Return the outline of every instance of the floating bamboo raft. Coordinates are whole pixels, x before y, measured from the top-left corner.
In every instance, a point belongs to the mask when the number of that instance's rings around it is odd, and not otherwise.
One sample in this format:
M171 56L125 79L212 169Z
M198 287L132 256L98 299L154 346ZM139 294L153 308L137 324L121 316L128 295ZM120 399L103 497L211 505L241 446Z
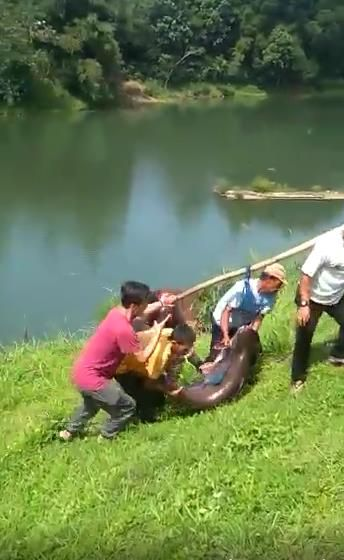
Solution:
M293 191L259 192L251 190L241 189L234 189L221 192L219 189L215 188L214 192L220 196L230 200L253 200L257 201L278 200L292 200L299 201L304 200L325 201L344 200L344 192L326 190L317 192L311 191Z

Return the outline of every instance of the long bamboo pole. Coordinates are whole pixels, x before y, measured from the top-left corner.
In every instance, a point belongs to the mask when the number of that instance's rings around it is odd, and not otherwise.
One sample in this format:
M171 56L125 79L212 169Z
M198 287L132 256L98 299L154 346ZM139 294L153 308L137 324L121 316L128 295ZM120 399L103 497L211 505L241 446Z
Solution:
M290 249L275 256L259 262L252 265L250 270L255 271L265 268L267 266L279 261L284 260L299 253L303 252L313 247L316 242L326 233L338 231L344 232L344 224L343 224L311 239ZM244 275L246 271L246 267L242 267L242 268L217 276L196 285L177 295L177 300L180 301L201 291L210 287L220 284L224 282Z
M253 200L257 201L262 200L264 201L269 200L293 200L297 201L304 200L325 201L344 200L344 192L329 191L319 192L320 193L303 191L293 192L272 192L262 193L244 189L242 190L228 190L222 193L215 190L216 194L229 200Z

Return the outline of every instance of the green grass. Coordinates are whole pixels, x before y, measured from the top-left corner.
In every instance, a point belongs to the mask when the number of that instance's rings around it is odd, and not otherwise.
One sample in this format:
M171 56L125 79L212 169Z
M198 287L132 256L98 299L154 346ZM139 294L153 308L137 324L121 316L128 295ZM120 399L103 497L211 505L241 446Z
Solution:
M54 439L55 432L79 400L69 383L69 368L81 342L62 338L56 341L8 349L0 357L1 438L0 443L0 558L15 560L27 558L72 559L114 559L165 560L174 559L237 560L272 559L337 560L342 557L343 544L342 527L344 510L343 411L344 374L320 359L324 357L323 343L335 334L335 326L328 320L322 321L316 336L309 384L302 394L293 399L288 392L290 354L293 337L293 282L280 299L276 312L267 319L262 332L263 344L266 352L258 382L237 402L203 414L181 417L171 410L158 424L133 426L114 443L99 443L95 436L96 426L92 426L86 439L63 445ZM208 341L204 334L199 341L199 351L206 353Z

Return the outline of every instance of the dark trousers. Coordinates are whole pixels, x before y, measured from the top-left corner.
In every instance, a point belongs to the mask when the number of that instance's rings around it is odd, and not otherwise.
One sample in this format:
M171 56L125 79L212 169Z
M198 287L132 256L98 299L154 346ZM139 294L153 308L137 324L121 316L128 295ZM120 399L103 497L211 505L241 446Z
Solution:
M75 412L67 426L67 430L73 434L80 432L86 425L88 421L94 417L98 413L100 409L104 410L109 414L109 418L105 423L101 431L102 437L112 438L118 434L125 426L129 421L135 412L136 406L135 400L124 391L120 384L117 381L113 380L102 389L95 391L90 391L80 390L83 401L83 404Z
M124 374L119 375L117 379L124 391L132 397L136 402L137 407L136 408L137 415L140 420L144 422L152 422L156 419L157 415L165 405L166 399L165 395L161 392L148 389L144 386L144 379L135 374L135 372L129 372Z
M211 335L211 340L209 353L204 362L210 362L214 361L220 351L215 347L219 346L223 338L223 334L221 329L215 321L212 314L211 317L211 324L212 328ZM228 327L228 333L230 337L234 336L238 329L234 328Z
M307 375L312 339L321 315L325 312L337 322L340 326L338 339L331 354L334 357L344 359L344 296L338 304L330 306L321 305L311 301L310 306L310 319L306 326L298 326L296 330L296 337L292 362L292 382L300 381L305 381Z

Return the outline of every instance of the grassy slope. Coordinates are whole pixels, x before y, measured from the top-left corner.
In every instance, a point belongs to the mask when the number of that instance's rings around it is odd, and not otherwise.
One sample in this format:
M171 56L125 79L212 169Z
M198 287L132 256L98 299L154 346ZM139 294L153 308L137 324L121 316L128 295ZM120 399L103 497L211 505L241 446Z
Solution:
M185 418L173 416L156 425L133 427L114 443L98 443L94 436L65 445L53 439L57 426L78 400L68 383L68 373L72 357L77 348L75 343L62 340L34 347L19 347L1 356L0 479L0 558L95 559L99 558L142 559L292 559L339 559L343 550L342 523L344 510L343 409L344 373L319 361L323 348L315 349L311 381L302 395L295 399L288 394L289 358L293 327L291 299L292 287L281 299L276 314L264 325L263 342L270 355L266 355L259 383L237 403L222 407L212 412ZM317 335L317 343L329 338L334 332L332 324L325 319ZM203 339L199 345L205 353L207 341Z

